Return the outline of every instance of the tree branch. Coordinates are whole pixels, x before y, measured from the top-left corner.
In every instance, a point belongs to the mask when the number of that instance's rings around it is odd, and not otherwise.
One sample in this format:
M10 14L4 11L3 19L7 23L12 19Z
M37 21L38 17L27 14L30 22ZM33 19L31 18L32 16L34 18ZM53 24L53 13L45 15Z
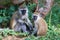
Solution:
M40 16L41 14L44 19L45 17L51 9L51 8L53 4L53 0L46 0L46 4L44 6L46 7L42 8L44 7L39 8L40 14Z
M38 0L33 0L33 2L37 4L38 2Z

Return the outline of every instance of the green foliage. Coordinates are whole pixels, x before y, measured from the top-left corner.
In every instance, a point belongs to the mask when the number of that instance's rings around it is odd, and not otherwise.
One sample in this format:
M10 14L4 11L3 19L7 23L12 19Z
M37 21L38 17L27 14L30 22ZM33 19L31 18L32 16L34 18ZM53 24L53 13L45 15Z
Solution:
M49 14L46 16L46 20L48 23L48 20L51 13L51 20L51 24L54 25L58 27L60 27L59 24L60 26L60 8L59 3L55 3L52 8ZM52 15L51 12L51 11L52 11Z
M14 6L10 6L10 8L6 9L7 8L3 9L0 9L0 26L3 25L1 26L7 27L8 24L9 26L9 22L13 13L15 10Z
M60 38L60 34L59 36L60 32L59 34L56 30L58 30L54 27L56 26L51 26L47 27L49 28L46 36L44 37L40 37L44 40L59 40Z
M0 31L0 37L5 37L9 35L21 36L27 36L28 34L28 33L16 32L15 31L11 29L6 28Z
M31 4L31 2L28 6L29 12L29 19L31 20L33 12L36 6L36 4L35 3Z

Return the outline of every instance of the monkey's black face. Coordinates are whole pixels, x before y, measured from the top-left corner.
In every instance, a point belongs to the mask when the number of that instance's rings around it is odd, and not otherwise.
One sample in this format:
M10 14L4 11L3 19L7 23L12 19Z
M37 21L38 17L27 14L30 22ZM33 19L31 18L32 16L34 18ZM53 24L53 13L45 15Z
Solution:
M22 15L25 15L26 14L26 10L21 10Z
M33 20L37 20L37 16L33 16Z

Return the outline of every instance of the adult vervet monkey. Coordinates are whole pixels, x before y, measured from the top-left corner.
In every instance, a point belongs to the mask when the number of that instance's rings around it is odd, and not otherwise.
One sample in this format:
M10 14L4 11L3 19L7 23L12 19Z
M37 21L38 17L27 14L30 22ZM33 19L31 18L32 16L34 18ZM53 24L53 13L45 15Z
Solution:
M26 25L27 25L30 31L29 32L32 30L32 27L33 27L32 24L30 21L28 17L28 8L26 7L25 3L22 4L22 5L19 6L19 10L17 11L12 16L11 22L10 25L12 29L14 29L15 31L20 31L21 27L24 32L25 30L27 31L26 29L27 28ZM21 24L22 23L22 26L20 25L18 26L18 24ZM19 23L16 22L19 22ZM26 23L24 24L24 23ZM25 25L25 24L27 24ZM24 26L23 25L24 25ZM23 27L23 28L22 27ZM24 27L25 27L25 28ZM20 28L20 29L19 28ZM25 30L24 30L25 29Z

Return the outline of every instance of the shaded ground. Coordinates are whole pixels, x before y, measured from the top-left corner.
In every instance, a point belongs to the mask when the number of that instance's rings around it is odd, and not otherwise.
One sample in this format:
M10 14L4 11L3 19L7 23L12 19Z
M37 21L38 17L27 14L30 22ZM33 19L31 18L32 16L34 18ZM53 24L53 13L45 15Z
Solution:
M12 36L8 36L6 37L5 37L1 40L25 40L26 37L20 37Z

